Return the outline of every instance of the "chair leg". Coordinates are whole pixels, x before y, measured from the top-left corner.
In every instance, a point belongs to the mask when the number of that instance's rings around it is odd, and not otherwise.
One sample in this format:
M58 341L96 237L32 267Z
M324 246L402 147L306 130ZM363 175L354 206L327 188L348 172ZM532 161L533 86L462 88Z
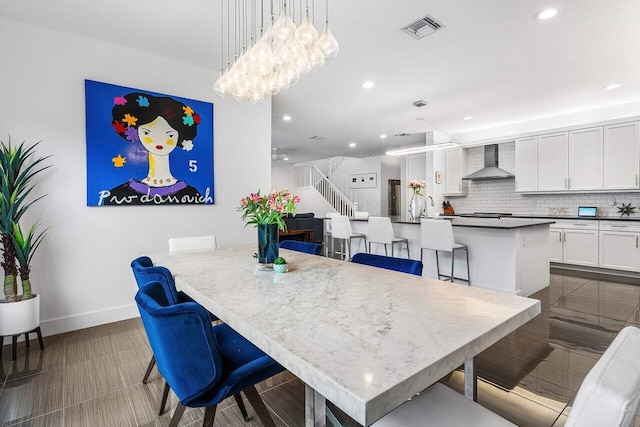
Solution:
M349 255L348 260L351 261L352 257L352 251L351 238L348 238L347 241L348 249L348 253Z
M243 417L246 422L250 421L251 417L248 415L244 402L240 393L236 394L234 397L241 413Z
M454 280L454 269L455 255L455 251L452 251L451 254L452 259L451 266L451 270L450 281L453 282Z
M205 412L203 423L203 427L213 427L216 413L217 405L212 405L214 406L210 406L206 407Z
M14 335L13 337L12 335L12 359L14 362L17 358L17 343L18 335Z
M385 254L386 257L388 255L387 250L387 246L388 245L384 244ZM392 250L391 248L392 254L391 256L393 257L394 254L393 243L391 244Z
M4 336L0 336L0 359L2 355L2 351L4 344Z
M149 363L142 381L143 384L147 384L148 379L153 368L156 362L155 357L153 355Z
M26 348L29 348L30 346L29 332L28 332L24 334L25 336L25 344Z
M468 248L465 250L466 254L467 272L467 280L469 287L470 285L470 274L469 257L469 253Z
M162 397L161 404L159 412L159 416L163 414L165 409L168 396L170 388L169 384L165 381L165 384Z
M36 329L36 331L40 347L41 350L45 349L44 348L43 340L40 327L39 325Z
M420 248L420 261L423 262L423 254L424 248Z
M436 249L435 253L436 257L436 261L437 271L438 280L440 280L441 276L439 268L439 261L438 252Z
M264 403L260 397L254 385L252 385L243 391L256 412L264 427L275 427L275 424Z
M169 427L177 427L184 412L186 407L179 402L175 410L169 425Z

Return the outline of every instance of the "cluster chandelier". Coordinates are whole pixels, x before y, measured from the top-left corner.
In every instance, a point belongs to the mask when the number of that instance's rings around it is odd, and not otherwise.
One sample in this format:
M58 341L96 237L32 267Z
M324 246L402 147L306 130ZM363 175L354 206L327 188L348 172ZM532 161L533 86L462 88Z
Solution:
M248 100L256 104L262 103L265 97L285 90L309 72L323 66L325 61L337 57L339 46L329 27L328 0L325 4L325 23L324 30L320 36L314 25L315 11L315 0L276 0L278 10L274 9L274 0L271 0L268 19L269 27L264 31L265 11L264 0L226 0L226 26L224 21L225 11L225 0L221 0L222 5L221 18L221 69L220 74L214 85L214 92L219 96L230 96L239 101ZM225 53L225 27L226 29L226 56Z

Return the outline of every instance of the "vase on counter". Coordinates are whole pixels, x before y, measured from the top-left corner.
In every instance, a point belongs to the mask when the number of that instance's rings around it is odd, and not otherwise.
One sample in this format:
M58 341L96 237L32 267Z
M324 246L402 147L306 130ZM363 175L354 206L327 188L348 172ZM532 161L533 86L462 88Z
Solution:
M423 216L424 210L424 201L423 197L418 195L414 192L410 200L409 207L409 221L417 221Z
M261 263L271 264L279 256L279 241L278 224L258 224L258 262Z

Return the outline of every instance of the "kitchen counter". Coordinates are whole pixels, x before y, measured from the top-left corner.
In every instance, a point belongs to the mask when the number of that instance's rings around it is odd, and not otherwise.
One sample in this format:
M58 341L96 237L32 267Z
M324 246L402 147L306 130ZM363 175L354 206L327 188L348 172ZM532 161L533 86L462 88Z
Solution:
M524 296L528 296L549 285L549 227L555 222L549 219L440 217L442 221L451 220L456 243L466 244L469 249L469 261L471 286L494 290ZM392 224L395 236L408 238L411 259L421 259L421 235L420 222L413 222L396 219ZM437 277L435 251L425 250L422 258L424 265L422 276ZM456 252L455 276L466 278L467 272L465 256L464 252ZM451 253L439 252L441 273L449 275L451 267ZM366 220L351 220L353 232L368 234L368 224ZM353 253L366 251L359 238L353 242ZM386 254L382 244L371 244L372 253ZM396 244L395 257L407 257L406 251Z
M579 216L559 215L544 215L522 214L512 214L514 215L502 216L501 219L517 218L530 219L539 219L562 220L582 220L615 221L623 221L640 222L640 217L620 217L619 215L613 216L584 217ZM447 215L443 217L467 218L457 214L453 215ZM477 216L473 218L484 218L486 217ZM494 218L489 216L486 218Z
M513 229L553 224L555 221L543 219L535 220L522 217L514 218L494 218L462 217L444 216L446 217L439 217L434 219L450 220L454 227L467 227L484 228L507 229ZM420 221L391 221L400 224L415 224L419 225Z

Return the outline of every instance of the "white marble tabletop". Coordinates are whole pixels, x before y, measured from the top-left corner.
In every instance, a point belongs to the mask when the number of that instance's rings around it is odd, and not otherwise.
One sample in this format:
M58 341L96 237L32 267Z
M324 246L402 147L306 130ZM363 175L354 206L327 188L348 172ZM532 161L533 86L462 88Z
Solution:
M279 253L289 261L289 272L282 274L259 270L253 260L254 244L206 251L183 252L178 254L151 254L154 264L167 266L175 276L177 286L357 421L365 426L370 424L540 313L540 301L511 295L281 249Z

